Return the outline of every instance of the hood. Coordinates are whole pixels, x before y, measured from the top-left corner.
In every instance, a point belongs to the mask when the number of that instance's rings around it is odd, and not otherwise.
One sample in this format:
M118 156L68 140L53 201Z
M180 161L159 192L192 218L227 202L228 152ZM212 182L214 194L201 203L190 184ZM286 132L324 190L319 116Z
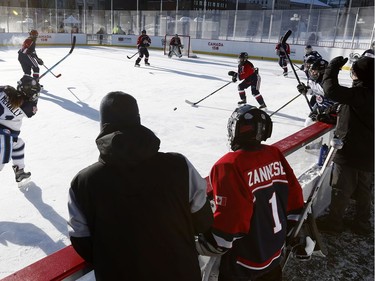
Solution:
M97 147L100 153L100 160L108 164L121 167L126 166L134 166L151 157L158 152L160 145L160 141L152 131L141 125L139 125L123 128L109 124L104 124L102 130L96 140Z

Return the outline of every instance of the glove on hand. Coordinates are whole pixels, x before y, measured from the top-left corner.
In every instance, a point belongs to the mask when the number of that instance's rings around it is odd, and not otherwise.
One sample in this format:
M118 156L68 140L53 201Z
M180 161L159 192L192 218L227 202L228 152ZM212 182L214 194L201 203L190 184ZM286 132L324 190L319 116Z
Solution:
M43 65L44 63L42 59L38 58L36 58L36 60L39 65Z
M302 70L303 72L305 65L303 63L300 68L300 70Z
M254 73L257 74L259 73L259 69L258 68L254 68Z
M228 74L230 76L232 76L232 82L236 82L237 80L237 76L238 74L237 73L233 71L229 71Z
M225 253L226 252L226 248L216 247L213 245L205 238L203 234L198 234L200 235L195 238L196 249L199 255L208 256L219 256Z
M304 83L301 83L297 85L297 89L301 94L306 95L308 91L310 88L310 87L305 85Z
M339 70L345 65L348 60L348 58L344 58L341 56L337 56L339 57L336 57L330 61L329 65L331 68L332 69L339 69Z

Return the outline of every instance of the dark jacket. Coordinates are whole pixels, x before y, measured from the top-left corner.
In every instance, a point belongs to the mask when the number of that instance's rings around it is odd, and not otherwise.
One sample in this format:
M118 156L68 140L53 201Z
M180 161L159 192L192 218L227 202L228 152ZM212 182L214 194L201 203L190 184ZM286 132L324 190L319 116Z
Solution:
M104 128L96 140L100 155L99 161L79 172L71 183L69 206L70 219L69 223L72 245L82 257L94 265L96 280L127 280L131 281L168 280L177 280L196 281L201 280L200 270L194 240L194 235L208 230L213 221L212 213L206 197L206 183L185 157L180 154L158 152L160 141L150 130L140 125L132 128L121 129L105 124Z
M339 69L329 65L325 72L323 79L323 87L325 96L341 104L339 108L338 118L335 135L343 140L344 144L343 148L337 152L333 162L349 166L361 170L370 172L374 170L374 87L373 82L367 84L362 81L354 80L351 88L340 86L338 82L338 77Z

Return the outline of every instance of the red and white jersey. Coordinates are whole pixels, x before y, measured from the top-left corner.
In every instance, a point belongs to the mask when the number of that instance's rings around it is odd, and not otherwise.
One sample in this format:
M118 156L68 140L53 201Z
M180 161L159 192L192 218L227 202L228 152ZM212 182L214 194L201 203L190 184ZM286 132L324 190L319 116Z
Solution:
M274 261L279 259L285 242L287 229L287 215L293 211L297 213L302 209L304 203L302 189L289 164L278 148L267 145L260 145L259 149L252 151L238 150L234 152L229 152L216 162L211 171L210 177L216 208L214 215L213 234L218 245L227 248L231 247L233 262L252 270L261 270L266 268Z
M18 52L30 55L34 55L35 53L35 49L36 45L35 40L34 40L30 37L28 37L23 43L21 48Z

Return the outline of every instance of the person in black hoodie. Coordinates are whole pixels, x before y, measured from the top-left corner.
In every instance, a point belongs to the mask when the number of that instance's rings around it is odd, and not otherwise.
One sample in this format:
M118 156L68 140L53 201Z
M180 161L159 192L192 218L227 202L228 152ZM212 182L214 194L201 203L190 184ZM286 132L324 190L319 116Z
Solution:
M353 232L360 234L367 235L371 233L372 229L370 222L371 210L371 198L373 198L371 189L374 170L374 58L368 57L362 57L353 63L350 73L353 82L351 88L339 85L338 78L338 73L348 60L340 56L333 59L328 66L323 77L323 87L326 97L331 99L340 103L336 128L335 135L343 141L344 145L342 149L337 151L337 153L333 160L334 164L331 182L332 188L330 209L329 214L326 220L322 220L318 225L320 230L325 232L338 233L344 230L343 218L351 198L354 197L356 201L356 209L354 221L349 224Z
M181 154L159 152L160 141L151 130L141 125L137 102L132 96L122 92L111 92L103 98L100 106L101 124L101 131L96 141L100 156L97 162L80 171L71 182L68 205L69 215L69 234L72 245L79 255L93 266L96 280L129 280L200 281L201 277L198 256L195 246L195 236L208 230L214 221L206 190L206 182L187 159Z

